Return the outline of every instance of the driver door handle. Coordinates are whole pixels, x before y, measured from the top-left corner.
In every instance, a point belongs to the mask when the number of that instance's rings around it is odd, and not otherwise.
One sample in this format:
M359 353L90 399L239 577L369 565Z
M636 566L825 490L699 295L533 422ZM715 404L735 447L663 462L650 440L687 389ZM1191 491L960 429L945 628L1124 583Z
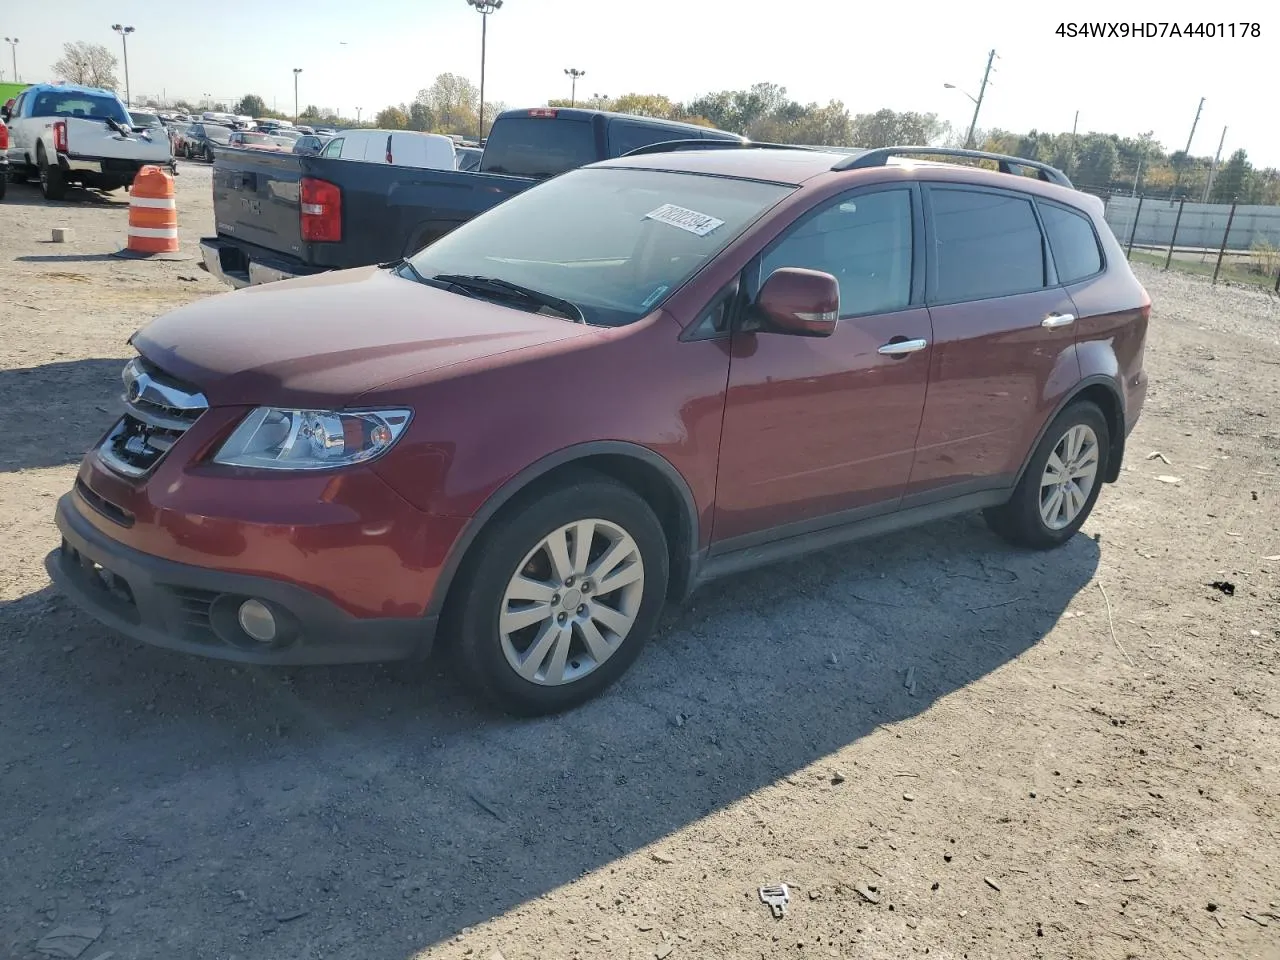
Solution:
M1065 314L1055 313L1048 316L1043 320L1041 325L1046 329L1055 329L1067 326L1073 323L1076 319L1074 315L1070 314Z
M926 348L928 342L924 339L902 340L892 341L883 345L878 348L878 354L889 356L900 356L917 352Z

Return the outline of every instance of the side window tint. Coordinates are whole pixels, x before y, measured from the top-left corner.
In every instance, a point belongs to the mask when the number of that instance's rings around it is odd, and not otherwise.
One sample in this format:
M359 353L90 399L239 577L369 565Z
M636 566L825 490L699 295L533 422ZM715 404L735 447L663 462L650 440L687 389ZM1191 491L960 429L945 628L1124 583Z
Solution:
M936 280L935 301L946 302L981 299L1025 292L1045 287L1043 239L1030 200L1006 194L934 188L930 193L935 237Z
M762 257L761 283L775 270L782 267L801 267L831 273L840 285L840 313L842 317L885 312L905 307L910 303L912 267L912 232L911 193L907 190L892 190L849 196L803 221Z
M614 157L622 156L630 151L650 144L682 139L684 135L666 128L613 119L609 125L609 137L610 155Z
M1061 283L1071 283L1097 273L1102 269L1102 259L1097 238L1090 221L1084 216L1053 204L1041 202L1039 207Z

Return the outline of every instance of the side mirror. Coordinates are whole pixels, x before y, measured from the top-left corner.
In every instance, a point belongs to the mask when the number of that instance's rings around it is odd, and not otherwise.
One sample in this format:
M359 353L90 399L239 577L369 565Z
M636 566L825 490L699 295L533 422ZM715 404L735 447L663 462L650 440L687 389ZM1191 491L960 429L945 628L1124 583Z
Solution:
M6 122L10 121L11 115L10 107L6 105L0 108L0 119Z
M835 277L828 273L802 268L784 267L774 271L763 285L756 299L755 308L765 322L764 331L797 336L828 337L834 332L839 313L839 284Z

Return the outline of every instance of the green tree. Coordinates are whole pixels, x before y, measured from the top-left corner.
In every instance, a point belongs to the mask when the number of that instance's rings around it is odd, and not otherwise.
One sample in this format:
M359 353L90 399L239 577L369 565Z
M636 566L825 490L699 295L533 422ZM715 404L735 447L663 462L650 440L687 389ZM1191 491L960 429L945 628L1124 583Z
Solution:
M619 97L613 102L612 109L620 113L664 119L678 119L680 115L680 108L664 95L656 94L627 93Z
M1111 185L1116 169L1118 157L1116 146L1109 136L1093 133L1081 138L1077 153L1077 166L1074 179L1079 186L1103 191Z
M1216 203L1230 203L1239 198L1247 198L1247 188L1252 168L1244 149L1237 149L1217 173L1211 189L1210 200Z
M380 129L408 129L410 118L403 109L393 106L389 106L378 112L375 118L375 126Z
M246 94L233 108L233 112L239 115L245 115L256 118L264 117L268 114L264 100L259 96L252 94Z
M478 124L479 92L474 83L463 77L449 73L439 74L431 86L420 91L414 101L423 103L435 119L434 129L439 132L451 134L475 135Z
M430 109L424 102L416 100L407 107L407 127L412 130L426 132L431 131L435 125L435 118ZM404 110L403 104L400 110Z
M949 125L942 121L934 113L898 112L888 109L883 109L871 114L861 114L853 118L851 140L855 146L869 148L902 145L931 145L941 140L949 130Z

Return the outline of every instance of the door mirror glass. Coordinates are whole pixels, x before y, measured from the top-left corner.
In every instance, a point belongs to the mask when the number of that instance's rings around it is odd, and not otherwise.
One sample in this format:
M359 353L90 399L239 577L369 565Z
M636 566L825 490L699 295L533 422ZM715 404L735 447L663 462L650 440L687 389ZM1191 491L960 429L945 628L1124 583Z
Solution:
M840 295L838 280L829 273L802 268L784 267L773 271L762 287L757 297L755 307L764 322L764 331L806 337L827 337L833 333L839 314Z

